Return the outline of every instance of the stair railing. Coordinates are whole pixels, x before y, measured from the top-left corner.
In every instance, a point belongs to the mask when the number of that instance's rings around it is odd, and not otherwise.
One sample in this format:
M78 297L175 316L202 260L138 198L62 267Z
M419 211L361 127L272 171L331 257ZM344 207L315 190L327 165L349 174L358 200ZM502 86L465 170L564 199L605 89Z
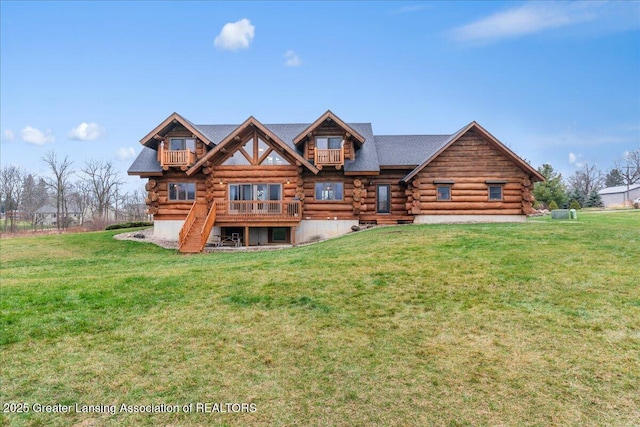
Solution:
M216 214L216 203L217 202L213 201L210 208L206 218L205 222L202 227L201 235L200 248L201 252L205 246L212 228L215 222Z
M191 208L183 225L179 233L179 249L186 243L186 239L196 219L198 208L197 210L198 201L195 201Z

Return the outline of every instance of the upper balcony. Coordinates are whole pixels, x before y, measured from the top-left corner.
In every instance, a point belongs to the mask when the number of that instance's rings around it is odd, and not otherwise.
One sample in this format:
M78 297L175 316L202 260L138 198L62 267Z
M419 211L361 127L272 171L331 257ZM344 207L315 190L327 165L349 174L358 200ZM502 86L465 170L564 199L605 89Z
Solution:
M334 166L339 170L344 164L344 147L336 149L322 149L315 147L314 161L315 165L318 169L322 169L323 166Z
M185 166L189 166L195 163L195 153L190 150L163 150L161 156L161 162L162 166L173 167Z
M176 149L178 144L175 144L175 140L182 141L177 139L172 139L171 143L172 149L166 149L163 143L158 146L160 164L164 170L168 170L171 167L179 167L183 170L185 170L190 166L194 164L196 160L195 149L195 142L193 147L190 146L186 147L182 146L181 149Z

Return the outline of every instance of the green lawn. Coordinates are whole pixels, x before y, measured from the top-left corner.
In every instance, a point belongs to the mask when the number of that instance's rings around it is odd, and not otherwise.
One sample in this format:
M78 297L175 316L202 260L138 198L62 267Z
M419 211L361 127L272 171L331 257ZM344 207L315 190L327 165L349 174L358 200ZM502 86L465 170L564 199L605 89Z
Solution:
M186 256L145 243L113 240L118 231L6 239L1 240L1 401L5 411L10 403L26 402L27 414L3 413L0 425L32 426L201 425L471 426L522 425L629 426L640 425L640 210L610 213L580 213L577 221L530 220L521 224L400 226L379 228L304 247L268 252L202 254ZM97 412L41 413L35 405L116 405L115 415ZM130 413L120 410L122 405L193 405L193 412ZM198 403L248 403L256 411L217 413L195 412Z

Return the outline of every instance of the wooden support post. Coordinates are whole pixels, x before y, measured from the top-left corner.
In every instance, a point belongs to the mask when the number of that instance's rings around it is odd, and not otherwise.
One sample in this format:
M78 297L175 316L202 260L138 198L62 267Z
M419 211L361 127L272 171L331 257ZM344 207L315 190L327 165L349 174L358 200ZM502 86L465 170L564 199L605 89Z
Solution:
M245 246L248 247L249 245L249 226L245 226Z
M295 239L295 231L296 227L294 226L293 225L290 229L291 243L294 247L296 242Z

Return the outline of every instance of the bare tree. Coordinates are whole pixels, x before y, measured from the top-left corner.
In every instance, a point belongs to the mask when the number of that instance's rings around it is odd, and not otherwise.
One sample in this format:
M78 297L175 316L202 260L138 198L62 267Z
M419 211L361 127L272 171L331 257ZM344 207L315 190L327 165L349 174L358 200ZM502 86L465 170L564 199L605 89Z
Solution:
M141 221L145 219L146 205L144 201L147 193L144 187L132 191L127 193L126 194L126 201L124 201L123 206L126 216L126 220L131 221Z
M91 188L88 182L83 180L80 180L74 183L73 188L70 194L69 199L70 201L81 214L80 225L84 225L85 217L85 213L87 209L92 203L92 193Z
M90 189L94 205L94 212L100 217L104 219L108 219L109 210L116 199L117 186L123 184L122 180L118 178L118 174L111 161L92 160L85 162L85 167L81 170L84 175L81 179L85 181Z
M67 193L70 188L70 184L69 180L70 176L74 171L71 169L72 163L67 156L62 160L59 161L54 151L48 151L42 159L50 168L55 177L47 179L47 184L54 192L56 199L56 222L58 230L66 226L67 210Z
M3 200L5 209L5 221L4 230L7 231L7 222L9 218L11 219L10 232L16 232L15 222L21 200L23 189L24 173L17 167L12 165L10 166L5 166L0 173L0 186L2 189Z
M623 184L628 186L640 182L640 148L636 149L636 150L628 152L625 156L624 162L615 161L615 167L619 170L624 182Z
M589 164L585 164L582 169L575 172L568 180L570 188L575 192L578 192L584 195L585 199L589 197L593 191L597 191L601 188L604 181L604 178L600 170L595 166L590 166Z

